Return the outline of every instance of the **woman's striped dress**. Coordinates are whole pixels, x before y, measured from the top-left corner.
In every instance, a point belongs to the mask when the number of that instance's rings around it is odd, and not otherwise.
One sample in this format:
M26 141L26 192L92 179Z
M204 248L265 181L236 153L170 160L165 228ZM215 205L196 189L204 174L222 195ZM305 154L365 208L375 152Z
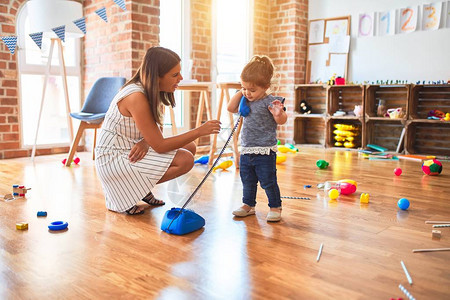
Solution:
M104 191L107 208L112 211L123 212L133 206L150 192L167 170L176 154L176 150L161 154L157 153L150 147L145 157L140 161L133 163L130 162L128 156L132 148L135 144L143 139L142 135L138 130L133 118L124 116L120 112L117 104L125 97L133 93L138 92L145 93L141 85L131 84L119 91L113 100L107 112L99 134L97 145L95 150L96 156L95 164Z

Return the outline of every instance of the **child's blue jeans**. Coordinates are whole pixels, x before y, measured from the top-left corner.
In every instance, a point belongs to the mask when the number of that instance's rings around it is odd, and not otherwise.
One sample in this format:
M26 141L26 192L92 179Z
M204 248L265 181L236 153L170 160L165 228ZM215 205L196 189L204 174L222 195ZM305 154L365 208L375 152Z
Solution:
M269 207L274 208L281 207L280 189L277 183L276 166L276 152L271 151L269 155L249 154L240 155L240 175L243 186L243 203L253 208L256 204L257 185L259 180L261 186L265 191L268 198L268 203Z

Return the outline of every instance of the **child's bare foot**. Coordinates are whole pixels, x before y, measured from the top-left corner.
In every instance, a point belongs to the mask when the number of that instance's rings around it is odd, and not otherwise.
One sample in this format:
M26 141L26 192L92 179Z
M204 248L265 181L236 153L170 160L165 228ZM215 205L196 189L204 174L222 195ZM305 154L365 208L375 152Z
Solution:
M255 208L249 206L245 204L238 208L238 209L233 211L232 214L238 217L245 217L250 215L254 215L255 213Z

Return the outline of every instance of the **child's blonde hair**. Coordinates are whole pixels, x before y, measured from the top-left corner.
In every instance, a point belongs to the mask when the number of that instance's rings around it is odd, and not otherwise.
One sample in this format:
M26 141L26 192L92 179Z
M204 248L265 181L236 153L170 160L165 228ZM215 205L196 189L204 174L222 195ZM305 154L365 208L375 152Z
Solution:
M265 88L270 88L273 75L274 75L274 70L275 68L272 61L268 56L262 55L254 55L250 61L244 68L241 74L241 81L254 84L257 86Z

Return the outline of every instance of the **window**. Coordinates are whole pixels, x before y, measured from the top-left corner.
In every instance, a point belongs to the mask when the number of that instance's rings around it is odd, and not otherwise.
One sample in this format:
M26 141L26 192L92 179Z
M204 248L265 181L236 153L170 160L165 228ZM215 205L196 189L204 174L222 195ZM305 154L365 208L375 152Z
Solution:
M214 9L213 26L215 33L213 36L213 63L215 70L213 80L218 83L223 82L239 82L242 69L248 61L251 54L252 36L250 35L253 17L253 13L251 9L254 0L214 0ZM234 124L229 124L229 119L226 108L226 101L224 100L221 117L222 127L231 129L229 130L222 130L218 137L218 142L220 146L228 137ZM217 107L220 95L220 91L217 88L215 96L216 101L213 104L214 111L217 111ZM232 96L233 91L230 91L230 96Z
M190 28L189 24L190 16L190 1L182 0L165 0L160 2L160 45L170 49L177 53L181 58L182 74L185 80L190 79L192 64L189 58ZM174 108L175 120L178 132L188 131L189 127L188 93L184 93L181 91L175 91L176 107ZM165 113L164 122L165 133L169 133L172 125L170 120L169 109L166 109Z
M19 48L18 55L19 83L20 87L22 142L23 147L32 147L34 143L39 114L47 64L51 42L50 38L44 36L42 40L42 51L29 36L30 31L28 14L26 4L20 11L17 19L18 43ZM67 115L62 78L60 74L58 46L55 44L52 57L52 65L48 79L38 134L37 145L42 146L68 145L71 141L68 126ZM66 68L68 91L71 111L78 111L80 107L80 89L81 79L80 56L80 40L67 37L63 44L64 58Z

